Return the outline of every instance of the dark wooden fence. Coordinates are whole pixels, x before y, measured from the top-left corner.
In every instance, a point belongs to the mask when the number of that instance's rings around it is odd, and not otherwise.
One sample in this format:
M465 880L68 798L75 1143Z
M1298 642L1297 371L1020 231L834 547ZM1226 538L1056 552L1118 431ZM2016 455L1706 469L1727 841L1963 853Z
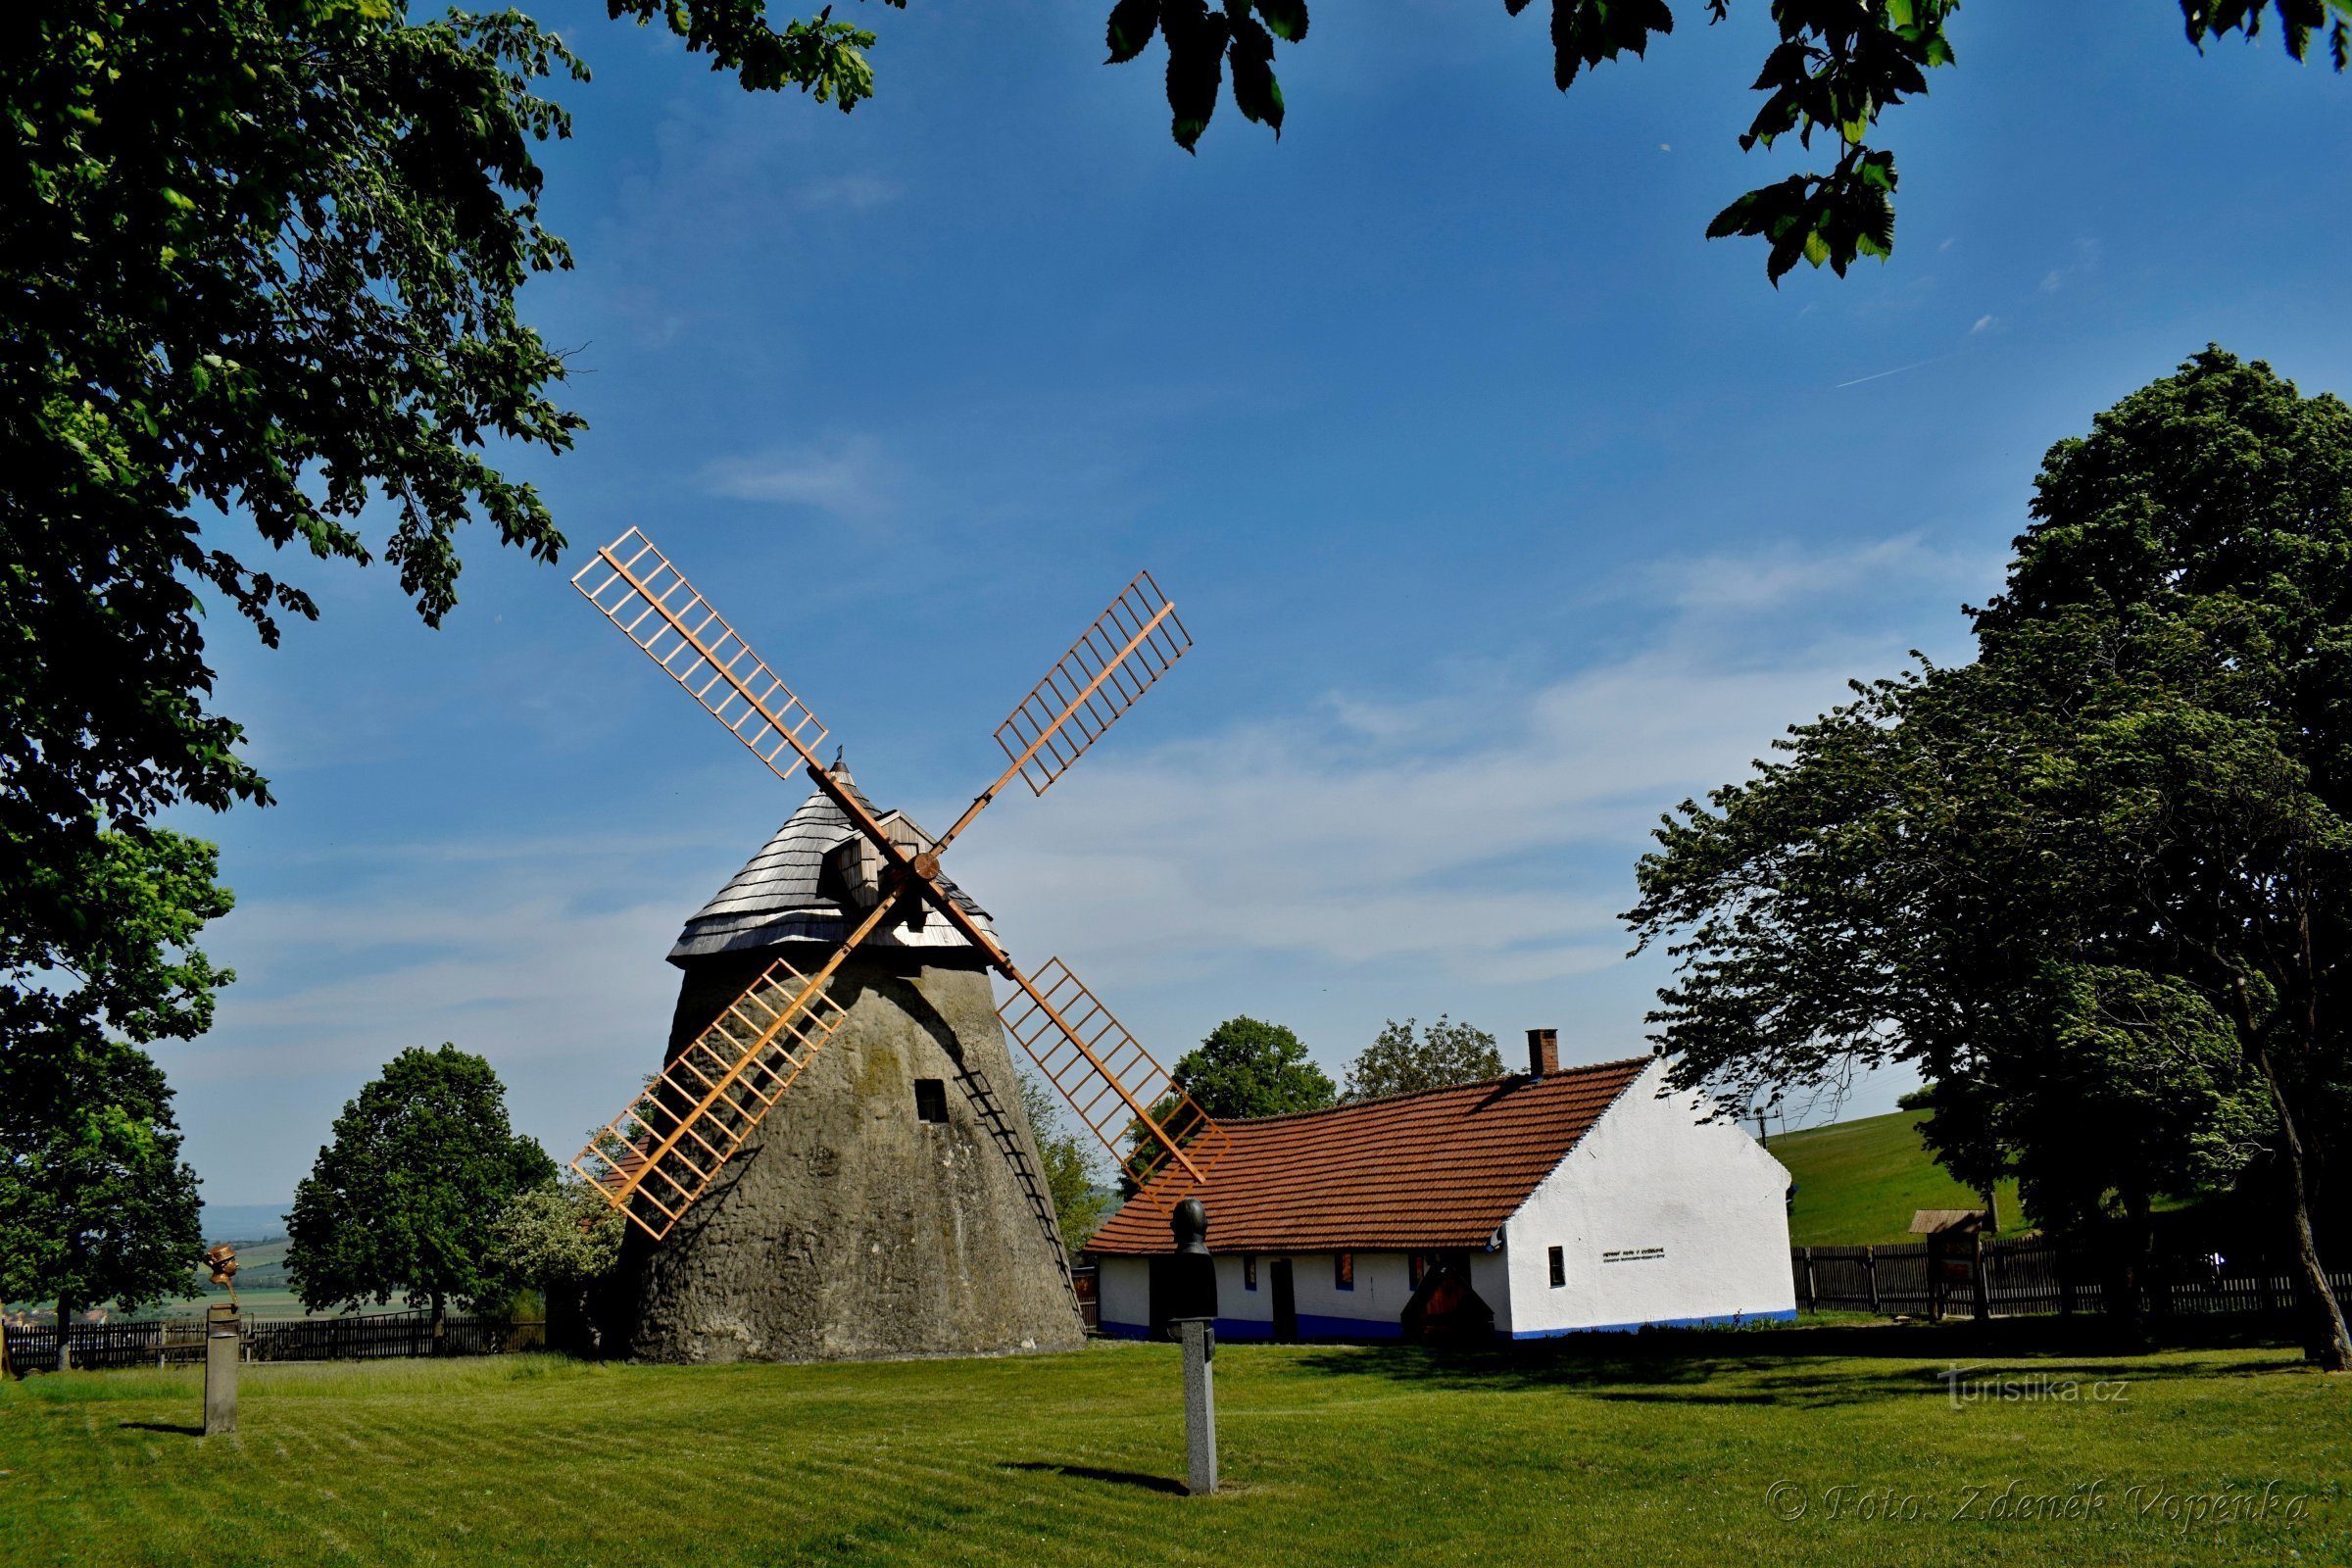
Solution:
M1992 1316L2103 1311L2114 1283L2110 1260L2094 1251L2037 1237L1985 1241L1977 1254L1965 1239L1948 1242L1938 1258L1926 1243L1868 1247L1817 1247L1792 1249L1791 1265L1797 1302L1807 1310L1860 1310L1888 1315L1969 1315L1979 1295L1975 1270L1982 1268L1984 1304ZM2287 1260L2266 1256L2159 1253L2140 1272L2141 1308L2149 1314L2280 1312L2292 1307L2293 1289ZM2352 1271L2328 1271L2339 1298L2352 1297Z
M428 1312L299 1319L241 1319L244 1356L249 1362L397 1358L435 1354ZM69 1352L73 1367L93 1369L192 1364L204 1356L204 1320L189 1318L74 1324L70 1332ZM545 1323L495 1318L452 1317L446 1320L443 1353L466 1356L545 1348ZM5 1328L8 1365L17 1374L56 1367L57 1332L53 1325Z

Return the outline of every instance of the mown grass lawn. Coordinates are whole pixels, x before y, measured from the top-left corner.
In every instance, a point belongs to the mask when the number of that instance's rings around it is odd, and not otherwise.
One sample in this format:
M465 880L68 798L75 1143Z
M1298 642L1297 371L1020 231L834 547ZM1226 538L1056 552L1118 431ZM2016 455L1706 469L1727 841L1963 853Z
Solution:
M2304 1372L2287 1349L2230 1346L2123 1357L2010 1349L1970 1375L2076 1382L2076 1400L1951 1403L1941 1374L1972 1344L1959 1333L1926 1328L1703 1335L1517 1356L1338 1348L1223 1346L1217 1360L1226 1494L1185 1497L1176 1350L1115 1344L1054 1357L824 1366L633 1367L541 1357L247 1368L237 1435L198 1440L200 1376L131 1372L46 1376L0 1388L0 1559L8 1563L1525 1563L1689 1564L2352 1562L2352 1381ZM2077 1517L2013 1516L2025 1498L2074 1498Z

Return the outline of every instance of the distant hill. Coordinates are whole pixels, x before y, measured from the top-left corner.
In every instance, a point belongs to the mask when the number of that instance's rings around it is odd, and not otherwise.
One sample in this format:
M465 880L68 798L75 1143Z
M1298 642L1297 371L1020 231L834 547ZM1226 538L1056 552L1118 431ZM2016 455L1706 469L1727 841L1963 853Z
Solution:
M1917 1209L1979 1207L1982 1200L1952 1179L1927 1152L1917 1132L1923 1113L1899 1111L1773 1136L1768 1149L1789 1171L1798 1188L1790 1211L1791 1246L1879 1245L1918 1240L1907 1229ZM2001 1183L1998 1199L2002 1227L2011 1232L2023 1227L2014 1182Z

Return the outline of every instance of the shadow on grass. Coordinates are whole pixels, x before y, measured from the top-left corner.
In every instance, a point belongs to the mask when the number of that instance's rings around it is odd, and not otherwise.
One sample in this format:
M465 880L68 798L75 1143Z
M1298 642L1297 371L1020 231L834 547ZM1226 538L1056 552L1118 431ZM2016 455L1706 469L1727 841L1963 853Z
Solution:
M1802 1327L1743 1330L1661 1330L1629 1335L1598 1334L1497 1347L1340 1348L1312 1350L1294 1363L1306 1371L1394 1382L1495 1391L1573 1389L1609 1400L1824 1407L1948 1393L1946 1375L1955 1366L1984 1378L2025 1375L2086 1383L2123 1376L2152 1379L2256 1376L2278 1370L2274 1365L2201 1356L2133 1369L2131 1359L2161 1350L2272 1348L2295 1358L2300 1352L2271 1328L2194 1323L2162 1325L2153 1337L2129 1335L2102 1319L2016 1319L1975 1323ZM1821 1362L1886 1362L1869 1369Z
M153 1422L126 1422L118 1423L121 1430L135 1430L199 1438L205 1436L203 1426Z
M1076 1464L1041 1461L1005 1462L999 1467L1006 1470L1060 1475L1133 1487L1167 1494L1187 1495L1190 1490L1183 1484L1169 1478L1129 1471Z

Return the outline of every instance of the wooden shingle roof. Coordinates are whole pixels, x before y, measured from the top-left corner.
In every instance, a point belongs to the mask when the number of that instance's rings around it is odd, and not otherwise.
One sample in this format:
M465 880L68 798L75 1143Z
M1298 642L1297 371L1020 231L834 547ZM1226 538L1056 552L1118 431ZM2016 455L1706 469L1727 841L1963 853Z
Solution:
M1220 1253L1384 1250L1433 1250L1482 1248L1654 1058L1647 1056L1561 1069L1538 1079L1520 1075L1286 1116L1221 1123L1233 1141L1201 1186L1181 1195L1200 1198L1209 1213L1209 1247ZM1174 1249L1163 1204L1136 1200L1120 1210L1087 1244L1092 1252L1134 1255L1167 1252ZM1189 1178L1162 1176L1152 1185Z
M846 812L820 790L810 795L776 833L686 924L667 957L674 964L710 955L754 951L795 942L836 944L845 938L851 922L842 889L823 876L826 853L857 835ZM935 910L917 932L888 921L866 940L870 946L887 949L972 949ZM963 910L994 935L986 912L950 880L946 889ZM844 770L834 775L868 810L881 815Z

